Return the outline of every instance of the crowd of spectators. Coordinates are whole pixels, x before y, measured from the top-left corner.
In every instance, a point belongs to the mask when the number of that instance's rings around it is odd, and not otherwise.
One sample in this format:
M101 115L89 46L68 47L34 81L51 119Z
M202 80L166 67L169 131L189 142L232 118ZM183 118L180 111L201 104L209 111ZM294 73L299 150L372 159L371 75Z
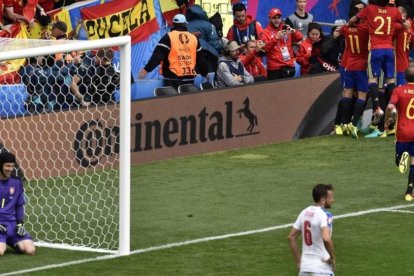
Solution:
M324 33L321 26L310 13L306 12L307 0L296 0L296 10L290 15L285 15L277 6L268 11L268 25L264 27L247 13L244 3L233 4L234 23L228 30L226 36L216 30L216 22L210 19L200 5L193 5L186 9L186 15L178 14L174 17L172 30L162 37L145 67L139 71L138 78L142 79L160 64L165 84L178 90L179 85L193 83L197 74L202 74L215 88L242 85L260 81L295 77L293 76L340 71L344 68L343 61L345 50L345 37L342 31L345 20L338 20L334 22L330 33ZM28 110L38 112L44 110L82 106L110 102L119 83L119 76L112 64L113 52L107 49L91 52L67 53L29 59L25 67L20 70L23 82L27 87L30 97L27 104ZM28 24L33 23L23 15L22 6L25 2L19 6L18 1L4 0L4 22L22 21ZM75 0L69 1L39 0L35 17L46 24L50 23L45 12L63 5L72 4ZM64 22L59 21L54 24L50 36L45 35L44 39L67 39L67 27ZM368 4L366 0L352 0L350 6L350 17L358 13ZM405 0L397 0L395 4L411 12L413 1ZM370 0L370 3L375 5L382 0ZM208 78L209 73L213 73L214 78ZM0 27L8 29L3 23ZM301 72L295 72L299 67Z
M188 9L186 20L179 31L195 36L201 49L195 47L193 51L200 51L204 54L197 57L197 65L208 64L208 71L214 73L213 87L237 86L265 80L289 78L299 75L296 71L300 67L300 75L317 74L325 72L340 72L341 84L344 88L342 101L338 104L338 112L335 129L336 133L340 135L348 133L357 138L358 129L356 125L360 119L368 98L372 99L374 116L370 128L378 130L371 136L385 135L383 111L395 86L405 84L404 73L408 66L408 53L414 43L413 23L411 19L414 1L410 0L351 0L348 14L351 19L348 23L343 19L339 19L332 23L317 23L312 14L306 12L307 0L296 0L296 9L293 14L285 16L279 8L275 7L268 12L268 25L263 28L259 22L246 13L246 7L241 2L233 5L234 22L228 31L226 37L220 37L206 15L201 6L195 5ZM150 69L161 63L168 73L173 73L166 76L168 80L178 80L176 87L183 82L182 77L171 70L174 59L186 57L184 53L176 54L172 47L164 47L162 57L157 60L157 64L153 63ZM374 59L378 52L375 45L375 39L387 41L378 50L396 53L396 68L376 64ZM190 81L199 73L206 75L200 66L194 66L194 71L184 77ZM161 39L152 57L161 57L155 52L166 45ZM368 74L366 66L375 69L366 81L363 76ZM371 54L371 61L361 50L366 48ZM324 32L322 25L331 26L331 32ZM385 76L386 82L379 81L381 71ZM368 36L371 40L371 50L365 41ZM382 25L375 25L379 17L384 21ZM392 16L385 18L381 17L381 12ZM391 17L392 27L386 24ZM394 64L394 60L386 64ZM148 65L142 70L148 70ZM146 75L140 74L141 79ZM397 77L394 83L395 73Z
M115 53L110 49L97 49L93 51L82 52L60 53L52 55L35 57L27 59L25 65L20 68L18 72L29 96L25 103L26 109L30 114L83 106L96 105L113 101L113 95L119 84L119 74L111 63ZM47 13L55 9L70 5L81 0L49 0L27 1L3 0L0 7L4 11L0 13L0 28L11 34L12 24L20 22L24 23L31 27L36 20L45 28L50 26L52 19ZM42 39L49 40L65 40L71 39L75 37L68 33L68 28L65 22L57 21L52 24L51 29L42 32Z
M119 84L119 74L112 65L114 54L111 49L98 49L95 51L81 51L66 53L59 53L52 55L35 57L29 59L26 66L21 67L19 71L23 84L26 85L29 96L26 102L26 108L29 113L37 113L46 111L59 110L82 106L96 105L113 101L113 95ZM67 25L62 21L57 21L52 26L50 37L46 35L45 39L67 40Z
M306 11L307 0L296 0L296 9L294 13L285 17L285 22L281 9L273 8L268 12L269 24L263 28L259 22L246 13L246 6L241 3L233 4L234 23L227 31L227 36L220 37L201 6L197 5L190 6L187 10L186 19L178 28L175 24L171 32L162 38L156 47L150 60L140 72L138 78L145 78L147 72L154 70L157 65L162 64L162 70L166 86L172 86L176 88L181 84L192 82L197 73L206 76L205 70L215 75L214 80L209 80L213 87L222 87L238 85L261 81L295 77L300 73L295 71L302 66L301 75L319 73L329 71L337 71L343 48L337 47L338 41L338 29L334 28L331 34L324 35L320 25L313 22L313 16ZM184 62L178 59L192 56L183 52L179 54L170 45L172 34L178 31L187 37L195 36L202 49L196 48L192 51L201 52L198 56L192 74L182 75L173 67ZM338 26L345 24L343 19L340 23L336 22ZM308 25L312 26L312 30L308 30Z

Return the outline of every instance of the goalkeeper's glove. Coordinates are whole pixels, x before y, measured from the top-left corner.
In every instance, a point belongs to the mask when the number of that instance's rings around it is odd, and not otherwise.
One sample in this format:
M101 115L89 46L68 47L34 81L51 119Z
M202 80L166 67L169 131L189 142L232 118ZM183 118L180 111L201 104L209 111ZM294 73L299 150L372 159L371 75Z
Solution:
M23 223L19 223L18 225L17 223L16 230L17 235L22 236L26 235L28 233L25 228L24 229Z
M0 233L7 233L7 227L4 225L0 224Z

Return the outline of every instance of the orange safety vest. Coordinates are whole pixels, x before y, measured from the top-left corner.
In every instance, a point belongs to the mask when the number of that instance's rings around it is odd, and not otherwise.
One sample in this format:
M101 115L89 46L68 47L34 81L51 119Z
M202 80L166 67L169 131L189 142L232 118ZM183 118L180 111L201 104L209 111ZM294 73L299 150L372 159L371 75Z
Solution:
M170 63L169 67L170 71L180 77L185 76L192 75L196 75L195 69L196 63L197 39L194 35L186 31L178 31L174 30L168 34L171 42L170 51L168 57L169 63Z

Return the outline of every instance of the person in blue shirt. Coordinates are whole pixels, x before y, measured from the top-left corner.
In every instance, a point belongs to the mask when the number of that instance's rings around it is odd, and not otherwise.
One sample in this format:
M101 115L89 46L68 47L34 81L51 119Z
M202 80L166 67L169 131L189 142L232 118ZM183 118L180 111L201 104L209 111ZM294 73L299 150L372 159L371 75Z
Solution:
M25 200L24 193L23 182L19 179L12 176L12 173L15 167L16 159L13 154L6 152L2 152L0 155L0 256L3 256L6 250L7 245L11 246L18 253L30 255L35 255L35 247L32 239L29 233L25 229L23 225Z

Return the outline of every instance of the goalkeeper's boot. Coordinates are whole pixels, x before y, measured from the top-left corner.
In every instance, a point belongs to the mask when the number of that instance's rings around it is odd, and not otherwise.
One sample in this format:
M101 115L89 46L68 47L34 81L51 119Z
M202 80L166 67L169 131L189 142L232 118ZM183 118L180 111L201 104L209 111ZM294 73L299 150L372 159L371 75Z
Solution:
M374 125L377 125L380 121L381 119L384 115L384 111L379 107L374 111L373 115L373 119L372 121Z
M365 128L359 129L359 132L364 135L367 135L371 133L377 129L378 129L378 127L372 124L369 125L369 126Z
M401 156L398 168L401 173L405 173L406 172L409 165L410 157L408 152L403 152Z
M414 198L412 194L406 194L405 197L405 201L411 202L411 200L412 202Z
M334 127L334 131L336 135L341 136L343 135L343 130L341 125L335 125Z
M358 139L358 130L356 126L355 126L351 123L349 124L348 125L348 131L350 135L354 138Z

